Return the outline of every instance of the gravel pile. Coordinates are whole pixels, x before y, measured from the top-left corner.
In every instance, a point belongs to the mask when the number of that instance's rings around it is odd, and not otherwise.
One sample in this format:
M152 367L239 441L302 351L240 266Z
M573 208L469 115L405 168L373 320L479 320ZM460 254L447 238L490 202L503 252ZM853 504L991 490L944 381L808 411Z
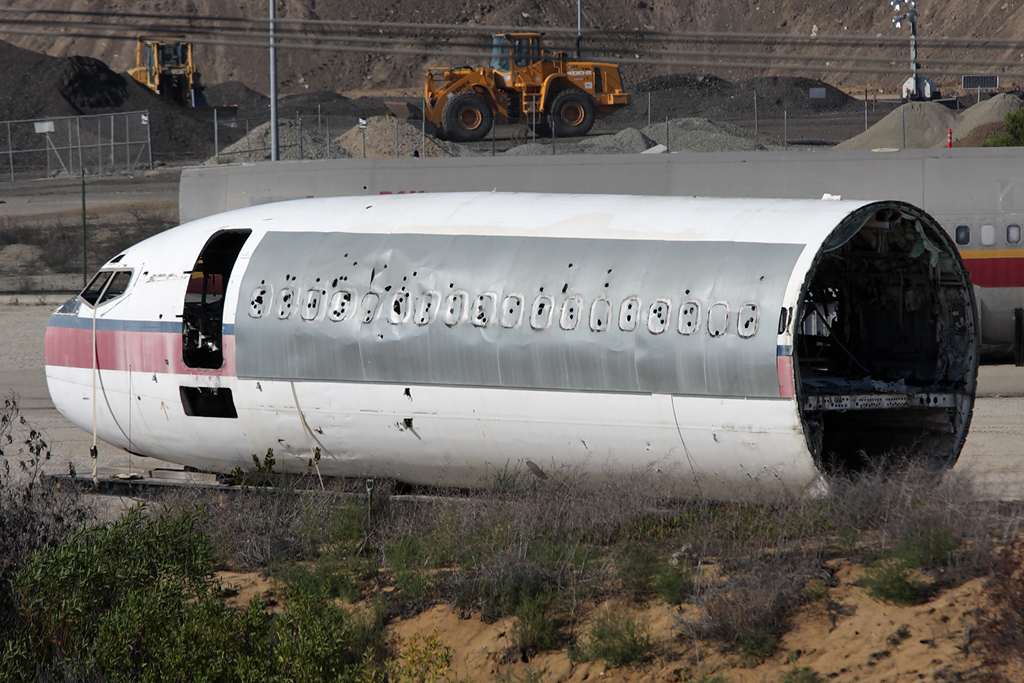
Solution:
M711 119L753 118L755 94L758 116L768 118L782 118L784 111L790 116L812 116L817 114L854 113L861 111L862 103L823 81L798 77L759 77L735 83L715 76L691 73L655 77L637 82L629 88L634 102L603 120L613 125L627 125L638 127L648 121L648 93L650 93L651 120L664 122L667 117L671 119L697 117ZM824 89L825 98L810 99L811 89Z
M952 128L954 140L966 138L977 128L1001 121L1007 113L1021 107L1021 99L1014 95L999 94L957 114L941 104L933 102L913 102L902 105L865 132L837 145L835 149L924 148L940 148L946 146L948 132Z
M278 125L279 160L345 158L351 155L333 141L328 150L328 138L326 134L318 131L316 127L304 126L300 127L293 119L281 119ZM213 165L219 163L240 163L269 161L271 157L270 148L271 142L270 123L267 122L251 130L248 135L220 151L220 158L210 157L202 165Z
M671 152L683 151L710 152L759 150L775 150L783 148L765 136L756 136L749 130L726 123L717 123L701 118L682 118L669 121L667 150ZM581 140L575 139L556 140L556 154L630 154L641 153L657 145L666 145L666 123L657 123L641 129L628 128L614 135L588 137ZM548 155L552 154L550 142L526 144L506 151L505 156Z
M977 128L991 124L1003 121L1008 113L1014 112L1022 107L1022 99L1016 95L1005 93L999 93L989 99L976 104L961 112L958 122L953 127L954 141L966 137Z
M441 140L428 134L423 139L420 126L388 116L377 116L367 119L366 131L361 131L357 125L335 139L333 144L345 150L347 155L356 158L364 158L363 148L365 133L365 158L375 158L412 157L417 150L421 156L435 157L472 156L474 153L464 146Z

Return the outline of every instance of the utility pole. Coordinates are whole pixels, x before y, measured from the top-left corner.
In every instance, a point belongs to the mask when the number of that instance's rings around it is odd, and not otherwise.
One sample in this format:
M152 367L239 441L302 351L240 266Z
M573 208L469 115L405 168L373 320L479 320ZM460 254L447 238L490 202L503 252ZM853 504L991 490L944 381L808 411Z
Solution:
M278 121L278 106L276 48L276 0L269 0L269 29L270 95L271 161L279 161Z

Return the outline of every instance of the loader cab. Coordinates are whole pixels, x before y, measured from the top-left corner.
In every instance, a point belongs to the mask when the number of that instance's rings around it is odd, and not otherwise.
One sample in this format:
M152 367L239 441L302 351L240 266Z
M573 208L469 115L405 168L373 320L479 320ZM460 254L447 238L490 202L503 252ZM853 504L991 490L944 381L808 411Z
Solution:
M509 89L525 87L527 91L540 87L544 79L543 58L541 34L536 33L494 35L493 39L490 66L504 81L504 86Z

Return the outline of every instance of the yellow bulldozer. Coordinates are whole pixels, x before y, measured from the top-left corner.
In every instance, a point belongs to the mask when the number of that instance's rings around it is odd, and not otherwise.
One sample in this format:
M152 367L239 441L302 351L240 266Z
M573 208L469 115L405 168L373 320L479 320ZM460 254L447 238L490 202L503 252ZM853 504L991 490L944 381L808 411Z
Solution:
M630 103L630 95L623 91L618 66L613 64L570 60L563 52L549 57L543 53L541 33L508 33L493 36L492 56L488 67L428 68L425 80L425 118L452 140L467 142L482 140L491 128L495 120L533 124L546 133L552 130L557 137L584 136L592 129L596 117L606 115Z
M203 90L200 74L195 67L192 54L192 43L184 41L184 36L176 35L138 36L135 68L129 70L129 75L161 96L178 104L190 107L207 107L207 102Z

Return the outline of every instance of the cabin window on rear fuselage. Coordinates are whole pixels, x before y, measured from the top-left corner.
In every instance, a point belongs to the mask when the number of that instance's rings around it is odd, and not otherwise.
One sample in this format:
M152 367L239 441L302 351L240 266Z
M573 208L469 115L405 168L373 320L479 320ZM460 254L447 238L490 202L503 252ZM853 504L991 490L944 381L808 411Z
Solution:
M964 225L958 225L955 230L955 240L957 245L966 245L970 243L970 226Z
M1016 224L1007 225L1006 240L1008 244L1019 244L1021 241L1021 226Z
M996 240L996 231L994 225L982 225L980 230L981 234L981 244L984 246L991 246L995 244Z

